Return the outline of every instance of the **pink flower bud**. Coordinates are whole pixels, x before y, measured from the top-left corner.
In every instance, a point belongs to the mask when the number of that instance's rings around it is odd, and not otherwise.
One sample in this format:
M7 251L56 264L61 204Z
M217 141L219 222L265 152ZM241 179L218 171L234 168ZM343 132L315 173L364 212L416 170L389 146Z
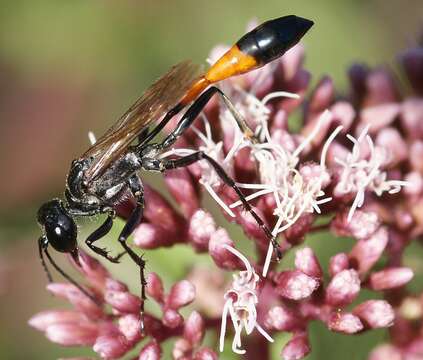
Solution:
M365 85L366 79L369 73L369 68L365 65L356 63L351 66L348 71L349 78L351 83L351 85L353 92L354 98L357 102L361 102L362 98L366 91Z
M296 268L304 273L309 276L314 278L321 279L323 273L321 267L317 258L310 247L306 247L297 251L295 257L295 264Z
M210 238L216 230L216 225L213 218L211 214L199 208L192 216L189 223L189 227L188 234L194 247L199 251L203 251L207 250Z
M372 289L377 291L382 290L386 290L402 286L409 282L413 277L413 272L410 268L404 267L397 267L395 268L390 268L377 272L371 274L369 282Z
M332 105L330 109L332 113L333 117L333 121L335 124L343 126L342 130L345 134L350 128L356 115L353 106L349 103L345 101L340 101Z
M395 317L394 311L389 303L383 300L370 300L361 304L354 308L353 313L359 317L362 321L366 327L375 328L381 328L388 327L392 325Z
M404 360L404 359L401 353L395 346L388 344L384 344L378 346L370 353L369 360Z
M28 320L29 325L41 331L45 331L48 327L55 324L74 323L78 323L82 322L87 321L87 318L81 313L75 311L65 310L51 310L49 311L44 311L37 314L30 318L29 322Z
M188 169L184 168L180 168L169 171L165 173L165 182L171 193L182 210L182 211L186 218L190 218L199 207L198 188L197 190L194 184L193 179Z
M137 342L141 339L140 326L141 325L140 320L140 316L133 314L128 314L119 318L118 323L119 330L126 338L129 342L133 343Z
M177 340L176 340L172 351L172 355L173 359L178 360L187 360L191 358L190 356L189 356L192 350L192 346L188 340L181 338Z
M151 223L156 225L171 233L179 232L181 229L181 224L184 224L184 220L175 210L165 198L159 193L150 187L144 184L145 190L145 197L146 207L144 211L144 215L145 219Z
M423 75L423 47L415 47L407 50L400 56L400 60L406 73L407 77L415 92L421 95L423 94L423 87L422 83Z
M166 304L169 308L174 309L179 309L179 308L187 305L193 301L195 297L195 288L193 284L187 280L182 280L173 285L170 291Z
M320 121L320 127L319 130L312 140L310 144L306 146L302 153L303 154L309 154L313 147L317 147L321 145L324 141L326 137L328 131L332 123L332 115L333 114L329 113L329 119L322 123L321 119L323 115L323 111L327 111L327 107L322 107L319 111L318 110L316 116L314 111L310 114L312 114L306 124L301 130L302 141L307 137L313 132L314 132Z
M366 105L370 106L393 102L397 101L397 93L394 82L393 78L390 72L383 68L379 68L371 71L368 75L366 79L367 94L366 99Z
M123 335L111 334L113 335L107 335L99 336L96 341L92 349L97 353L103 358L110 359L117 359L124 355L129 349L128 343L126 339Z
M286 271L282 272L277 275L275 280L277 284L276 291L278 294L289 299L298 300L306 298L310 296L319 286L319 282L315 279L309 276L298 270L294 270L292 271Z
M86 315L91 318L99 318L103 317L103 309L93 302L93 300L83 293L77 288L74 285L66 283L52 283L47 285L47 290L56 296L67 299L76 309L82 312Z
M252 159L251 156L251 150L248 148L244 147L237 152L234 158L234 167L239 175L240 178L251 178L251 176L254 172L256 164L255 163ZM225 189L225 192L229 191Z
M281 61L283 66L283 70L284 81L288 82L293 79L301 67L303 63L304 59L304 54L305 52L303 44L297 44L281 58Z
M300 319L296 317L295 313L287 308L282 306L276 306L271 308L265 318L265 322L264 323L267 328L276 330L281 331L291 331L299 327L302 323Z
M139 312L141 301L138 297L128 292L124 292L108 290L105 293L105 301L109 304L116 310L121 313L135 313Z
M299 332L294 335L288 343L284 347L281 354L284 360L298 360L303 358L310 353L311 349L308 339L307 333L303 332Z
M184 330L184 338L190 342L194 346L198 346L202 341L204 336L205 326L204 321L200 314L196 311L193 311L185 323Z
M420 194L423 190L423 178L420 173L416 171L413 171L404 176L404 180L408 182L409 184L408 186L404 187L403 192L408 195L411 196L416 196Z
M160 360L162 351L157 341L153 340L148 343L141 349L140 354L138 360Z
M344 270L336 274L332 279L327 287L326 292L326 302L333 306L343 306L348 304L352 302L357 296L360 290L360 280L358 274L355 270L349 269L351 270Z
M304 181L308 184L313 184L318 178L321 183L321 187L323 188L327 186L330 182L330 175L327 170L323 169L320 165L316 163L311 162L300 166L299 172L303 178Z
M203 347L196 352L194 356L194 360L218 360L218 355L212 349L205 347Z
M360 123L361 127L368 125L370 125L369 132L370 134L374 134L378 132L392 123L399 113L401 108L399 104L395 103L386 103L384 104L378 105L366 108L361 112L360 116L361 120Z
M214 261L219 267L230 270L238 269L242 269L243 267L238 258L233 254L229 251L225 249L222 245L227 245L231 247L235 247L233 242L230 238L226 230L220 227L211 237L209 243L209 252Z
M390 153L389 162L390 166L393 166L408 158L408 147L403 138L397 130L391 127L381 129L378 134L375 143L379 146L389 149L389 155Z
M109 273L107 270L99 261L88 255L83 251L79 249L79 257L80 267L76 267L83 270L82 271L93 285L98 287L102 287L108 276L109 278Z
M412 98L405 100L402 104L402 109L400 118L401 122L401 126L405 131L408 139L417 140L421 139L423 132L423 128L422 124L423 118L422 114L423 108L423 100L420 98Z
M164 325L170 328L175 328L183 324L184 319L183 318L176 310L170 309L166 309L163 315L162 321Z
M309 106L310 106L310 111L314 113L323 111L327 109L330 105L333 99L334 93L334 87L333 80L326 76L321 79L317 85L312 95Z
M97 325L93 323L86 323L73 323L55 324L47 327L46 331L46 335L49 340L64 346L92 346L95 342L98 335L98 329Z
M407 351L409 357L406 358L406 360L415 360L417 355L417 359L422 356L423 352L423 339L420 337L419 336L416 340L412 341L410 345L408 346Z
M348 211L344 211L337 214L331 223L331 228L337 235L344 236L352 236L358 239L366 239L370 237L380 226L380 222L376 213L374 212L368 212L360 210L356 210L353 215L351 221L348 221Z
M120 281L116 280L112 278L108 278L106 282L106 290L111 291L127 292L128 291L128 287L123 283Z
M414 141L410 147L409 152L409 157L411 165L413 169L421 174L423 173L423 141ZM423 134L423 129L422 132Z
M147 295L155 300L161 305L164 301L164 291L163 284L161 279L156 273L152 272L148 274L147 278L147 282L146 289Z
M326 158L326 162L330 168L332 168L338 166L337 162L338 158L340 160L345 160L350 152L349 151L346 147L342 145L335 140L334 140L329 147Z
M146 249L154 249L160 247L166 246L170 246L182 240L179 236L177 236L176 230L171 232L163 228L159 225L148 223L141 223L134 232L134 241L135 245L141 248Z
M298 145L298 141L287 131L283 129L277 129L271 132L271 140L276 143L282 146L283 144L283 148L287 150L292 152L295 151L295 150Z
M315 219L315 215L308 213L300 216L300 218L284 232L286 240L292 245L297 245L303 242L305 236L309 230Z
M359 240L353 248L350 253L350 262L357 270L360 275L365 273L378 261L384 250L387 244L388 240L388 233L386 227L380 227L369 239L365 240Z
M328 327L330 330L347 334L353 334L358 332L363 329L363 325L358 317L350 313L333 312L331 315L328 322Z
M339 253L330 258L329 267L329 273L331 277L333 277L340 272L349 268L349 259L347 254L343 253Z
M258 225L256 221L250 213L246 211L240 211L237 220L238 224L242 226L243 229L247 236L257 240L261 244L263 244L267 248L268 243L268 239L261 228ZM263 219L264 219L263 213L260 208L256 208L255 210L257 214Z

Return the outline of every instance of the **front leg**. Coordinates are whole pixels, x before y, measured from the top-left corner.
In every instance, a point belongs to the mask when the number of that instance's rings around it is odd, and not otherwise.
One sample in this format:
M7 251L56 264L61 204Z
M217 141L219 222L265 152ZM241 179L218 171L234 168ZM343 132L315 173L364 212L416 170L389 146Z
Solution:
M103 224L91 234L88 237L85 241L86 245L93 251L99 255L105 258L109 261L113 263L119 263L120 258L126 253L125 251L121 253L114 257L109 255L107 250L96 246L92 243L102 238L109 233L113 225L114 213L109 214L107 218Z
M119 241L124 249L139 268L140 272L141 294L140 316L141 318L141 332L144 332L144 303L146 299L145 286L147 285L145 277L145 262L143 258L135 253L129 246L126 241L136 228L142 218L144 206L144 193L141 181L137 175L132 175L128 181L128 184L131 191L136 200L136 206L126 223L119 236Z

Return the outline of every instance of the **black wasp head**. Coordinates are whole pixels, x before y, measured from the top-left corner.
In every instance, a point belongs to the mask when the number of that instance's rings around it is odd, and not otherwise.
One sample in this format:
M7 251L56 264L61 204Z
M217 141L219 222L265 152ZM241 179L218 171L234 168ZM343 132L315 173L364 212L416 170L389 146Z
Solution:
M37 220L44 230L47 242L56 250L60 252L71 253L77 249L77 227L74 221L65 208L61 200L55 199L44 204L38 209Z

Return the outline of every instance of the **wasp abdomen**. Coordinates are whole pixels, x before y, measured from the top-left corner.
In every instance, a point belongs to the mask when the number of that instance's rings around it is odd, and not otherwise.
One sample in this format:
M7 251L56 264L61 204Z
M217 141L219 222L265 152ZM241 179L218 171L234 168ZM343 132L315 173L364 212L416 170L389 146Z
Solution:
M242 37L237 44L242 53L254 57L259 64L263 65L281 56L298 42L311 27L313 25L313 21L293 15L290 15L265 22L253 30Z
M209 84L222 80L231 76L242 74L260 67L281 56L299 41L310 28L313 24L313 21L293 15L290 15L265 22L245 35L216 62L209 70L201 80L204 88Z
M196 81L181 101L184 106L192 101L209 85L235 75L239 75L261 67L273 60L281 56L299 41L311 27L314 21L292 15L271 20L264 23L251 31L245 35L212 65L208 71Z

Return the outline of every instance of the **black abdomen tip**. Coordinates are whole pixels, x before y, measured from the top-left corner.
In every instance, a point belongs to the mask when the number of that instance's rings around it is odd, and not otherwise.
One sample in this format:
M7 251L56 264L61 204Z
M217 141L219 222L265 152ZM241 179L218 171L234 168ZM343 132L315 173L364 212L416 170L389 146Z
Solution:
M290 15L269 21L269 22L275 22L276 27L280 27L280 31L284 32L288 29L292 29L290 35L292 40L296 41L295 43L299 41L314 24L314 22L308 19L300 17L294 15Z
M267 63L281 56L292 47L299 42L299 41L313 25L313 21L293 15L289 15L271 20L264 23L259 26L242 37L237 43L238 46L242 52L252 56L261 64Z

